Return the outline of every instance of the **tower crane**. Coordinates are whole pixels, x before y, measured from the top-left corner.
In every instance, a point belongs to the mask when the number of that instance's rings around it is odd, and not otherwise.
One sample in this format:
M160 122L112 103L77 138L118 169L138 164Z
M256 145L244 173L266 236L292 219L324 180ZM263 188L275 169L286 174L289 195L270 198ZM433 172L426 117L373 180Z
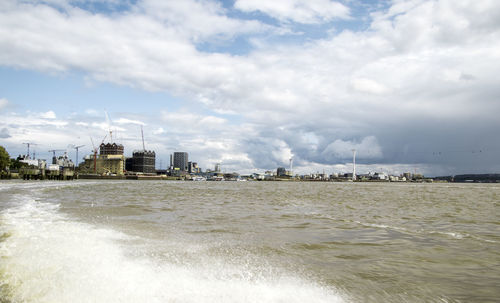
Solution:
M98 147L95 146L93 141L92 137L90 137L93 148L94 166L94 173L96 173L96 167L97 151ZM106 139L107 135L107 133L102 140L101 143L102 144L103 144L105 139Z
M94 168L94 173L96 173L96 161L97 149L94 144L92 137L90 137L92 145L93 156Z
M38 145L38 144L30 142L25 142L27 143L21 143L27 145L27 155L26 155L28 158L29 159L30 152L29 149L31 145Z
M47 152L51 152L53 153L52 164L56 164L56 159L57 161L55 153L59 151L65 151L67 150L59 149L52 149L54 150L50 150Z
M86 145L82 145L76 146L72 144L71 144L69 145L68 146L68 147L76 150L76 156L75 167L79 166L78 165L78 152L79 148L83 147Z

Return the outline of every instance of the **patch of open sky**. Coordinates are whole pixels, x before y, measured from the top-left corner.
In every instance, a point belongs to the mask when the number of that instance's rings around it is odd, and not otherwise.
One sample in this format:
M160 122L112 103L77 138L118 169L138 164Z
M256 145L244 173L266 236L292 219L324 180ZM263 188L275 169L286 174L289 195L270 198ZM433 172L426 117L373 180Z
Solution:
M327 23L315 24L304 24L292 22L282 22L259 11L245 12L235 9L233 0L222 0L221 3L225 10L226 15L231 18L243 20L256 20L275 29L264 33L260 33L256 35L242 35L230 40L226 40L206 41L196 46L199 51L213 53L227 53L235 55L247 55L255 48L250 40L255 39L264 41L268 44L298 45L321 39L327 39L333 35L336 35L346 30L355 31L364 31L368 29L372 21L371 13L375 11L387 10L391 4L391 0L342 1L344 5L349 6L351 19L336 19Z
M244 34L228 40L220 40L206 41L197 45L196 46L199 51L213 53L226 53L234 55L248 55L254 48L253 44L250 42L252 38L265 39L270 36L274 36L272 32L272 28L278 30L281 26L277 20L267 15L260 12L243 12L234 8L234 1L230 0L224 0L220 1L225 10L225 15L231 19L244 20L250 21L254 20L270 26L269 31L256 34Z
M78 0L74 1L70 1L72 5L81 9L88 11L92 13L109 14L118 13L128 11L137 4L138 0L134 0L106 1L85 1Z
M239 36L230 40L226 40L206 41L202 43L197 44L196 47L198 51L209 53L224 53L241 56L248 54L252 51L253 47L249 40L250 36Z
M388 0L367 0L363 1L355 1L350 5L351 15L354 19L358 20L359 24L357 29L355 28L351 29L354 31L358 30L359 31L368 29L372 21L371 14L378 11L379 12L388 10L392 6L392 1Z
M111 83L99 82L92 80L88 81L85 74L76 72L54 75L45 75L35 71L30 71L4 67L0 67L0 98L5 98L15 107L15 111L22 111L45 112L51 110L58 115L68 115L74 113L81 113L90 108L97 110L107 109L110 113L114 109L138 113L153 113L163 108L174 111L182 107L182 101L164 92L150 92L125 86L121 86Z
M217 117L222 118L228 121L230 124L235 125L240 125L244 122L242 116L242 115L235 113L221 113L212 111L208 111L203 114L208 114Z

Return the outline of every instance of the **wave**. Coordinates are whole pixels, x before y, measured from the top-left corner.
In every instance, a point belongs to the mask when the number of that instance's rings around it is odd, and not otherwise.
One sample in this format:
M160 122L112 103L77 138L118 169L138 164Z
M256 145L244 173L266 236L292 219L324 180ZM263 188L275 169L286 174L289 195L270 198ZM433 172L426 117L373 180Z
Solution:
M330 287L324 287L314 282L293 274L248 273L247 271L259 271L243 265L239 267L231 263L221 267L221 262L206 257L204 266L199 267L188 262L171 262L138 254L128 253L137 239L121 232L112 229L100 228L86 223L74 221L68 216L59 212L59 205L45 202L37 202L30 195L11 196L11 207L0 211L0 296L4 302L307 302L344 302L343 297L335 290Z
M372 227L376 228L392 230L408 234L421 234L434 235L434 234L447 236L457 240L468 239L472 239L483 242L493 243L497 243L497 241L485 239L484 238L467 233L450 231L443 231L427 230L423 229L413 230L401 227L394 226L383 224L368 223L364 223L359 221L351 221L354 223L367 227Z

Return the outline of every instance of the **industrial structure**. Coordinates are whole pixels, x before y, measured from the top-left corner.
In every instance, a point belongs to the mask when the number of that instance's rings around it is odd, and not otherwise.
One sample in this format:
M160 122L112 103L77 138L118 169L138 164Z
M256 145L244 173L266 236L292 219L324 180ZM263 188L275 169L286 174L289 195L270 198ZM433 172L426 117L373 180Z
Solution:
M134 151L132 157L127 159L126 168L127 171L131 171L135 173L148 174L156 174L155 162L156 156L155 151L149 151L145 149L145 144L144 137L143 128L141 125L141 131L142 143L143 149Z
M70 180L75 177L74 170L74 164L68 156L66 152L62 156L56 157L55 154L55 150L50 150L54 152L54 156L52 160L52 164L47 164L46 160L40 159L32 159L28 156L20 157L20 162L25 164L25 167L20 168L19 173L20 177L26 180L40 179L59 180Z

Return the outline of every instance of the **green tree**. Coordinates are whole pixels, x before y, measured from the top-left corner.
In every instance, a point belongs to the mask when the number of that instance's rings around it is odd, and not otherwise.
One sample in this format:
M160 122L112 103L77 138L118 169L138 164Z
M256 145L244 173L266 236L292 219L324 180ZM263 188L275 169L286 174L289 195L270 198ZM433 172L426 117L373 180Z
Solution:
M26 167L29 165L26 163L20 162L21 158L20 155L19 157L10 159L10 165L9 167L10 171L17 171L22 167Z
M0 146L0 171L4 171L9 164L10 164L10 157L8 153L3 146Z

